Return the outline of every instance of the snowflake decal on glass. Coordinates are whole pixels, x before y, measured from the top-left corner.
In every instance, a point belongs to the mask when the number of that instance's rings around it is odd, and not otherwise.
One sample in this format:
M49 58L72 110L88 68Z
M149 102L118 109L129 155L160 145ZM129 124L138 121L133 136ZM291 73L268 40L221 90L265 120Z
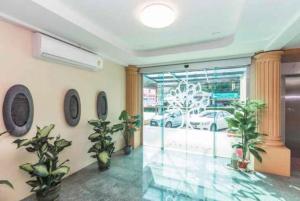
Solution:
M209 106L210 102L211 93L206 92L202 91L202 87L200 83L190 83L184 80L180 82L176 88L170 91L168 95L165 98L168 104L167 111L171 113L179 111L184 116L188 118L182 118L181 128L186 123L189 128L190 126L189 117L193 114L197 114L206 109L207 106Z

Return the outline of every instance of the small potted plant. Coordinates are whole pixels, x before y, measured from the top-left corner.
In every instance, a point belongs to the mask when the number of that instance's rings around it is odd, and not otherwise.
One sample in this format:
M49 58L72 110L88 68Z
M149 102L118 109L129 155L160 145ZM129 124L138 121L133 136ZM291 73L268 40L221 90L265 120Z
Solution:
M20 169L24 170L30 174L31 179L25 183L32 187L31 191L36 192L36 196L38 201L57 201L59 198L60 185L63 177L69 172L70 168L64 164L70 160L66 160L60 164L59 159L59 153L67 147L71 145L71 141L68 141L59 137L50 137L50 132L54 129L54 124L41 128L37 127L37 133L33 138L29 139L18 139L13 142L17 144L17 148L24 147L28 152L36 154L38 159L37 163L27 163L20 165Z
M93 153L92 157L97 159L99 170L102 171L107 169L111 166L110 165L111 156L115 148L114 143L111 136L114 133L122 129L116 125L109 127L110 122L108 121L104 121L100 119L96 119L98 120L92 120L88 121L89 124L93 126L94 133L93 131L93 133L89 135L88 139L93 143L94 143L90 149L89 149L88 153Z
M129 115L127 111L123 110L125 111L122 111L119 117L119 120L123 121L122 122L121 124L122 132L124 139L125 143L124 152L127 156L128 155L131 153L132 147L130 143L131 143L131 140L136 130L141 126L141 122L140 115Z
M257 127L258 123L257 114L260 111L265 108L265 104L261 101L255 100L246 100L248 101L233 102L231 105L235 108L233 116L226 119L228 125L229 131L235 133L240 138L239 142L232 145L236 150L242 152L239 154L240 158L238 162L238 167L242 169L246 169L250 161L250 153L260 162L262 162L262 158L260 154L266 151L259 146L263 143L262 136L264 135L258 132L257 131Z

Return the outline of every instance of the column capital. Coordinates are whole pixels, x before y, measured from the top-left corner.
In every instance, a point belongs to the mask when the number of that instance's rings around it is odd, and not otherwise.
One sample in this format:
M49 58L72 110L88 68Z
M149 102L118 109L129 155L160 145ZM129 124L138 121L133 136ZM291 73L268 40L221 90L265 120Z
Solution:
M138 66L132 65L127 65L129 66L125 68L126 72L134 73L138 73L140 69L141 68L136 67Z
M284 51L279 50L277 51L273 51L265 52L257 53L254 57L255 60L279 60L280 62L281 57L284 53Z

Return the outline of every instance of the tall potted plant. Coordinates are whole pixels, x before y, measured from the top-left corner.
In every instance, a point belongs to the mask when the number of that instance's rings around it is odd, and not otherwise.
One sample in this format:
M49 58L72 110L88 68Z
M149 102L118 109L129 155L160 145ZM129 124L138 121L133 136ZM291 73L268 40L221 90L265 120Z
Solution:
M257 132L258 120L258 114L261 110L265 108L265 104L261 101L257 100L248 100L244 101L234 102L230 105L232 105L234 109L234 113L232 117L227 118L226 120L228 124L229 131L235 133L241 140L237 143L232 145L233 148L242 150L241 157L238 163L240 168L246 169L250 158L250 153L260 162L262 162L261 152L262 154L266 151L259 146L264 142L262 138L263 134Z
M131 140L135 132L141 125L141 120L140 115L129 115L127 111L123 110L125 111L122 111L118 119L122 121L120 125L124 139L125 143L124 152L127 156L128 155L130 154L132 149Z
M96 119L98 120L92 120L88 121L89 124L93 126L94 133L93 131L93 133L89 135L88 139L93 143L94 143L90 149L89 149L88 153L93 153L92 157L97 159L99 170L105 170L109 168L110 164L111 156L115 148L114 143L111 136L114 133L120 130L120 128L116 125L109 127L110 122L108 121L104 121L100 119Z
M36 192L36 196L38 201L55 201L59 199L60 185L63 177L69 172L70 168L64 164L70 160L66 160L63 162L59 163L59 154L67 147L71 145L71 141L68 141L59 137L50 137L50 132L56 127L52 124L42 128L37 127L37 131L35 136L30 139L18 139L13 142L17 144L17 148L24 147L28 152L36 154L38 159L37 163L27 163L20 165L20 169L21 169L30 174L31 179L25 183L32 187L31 191Z

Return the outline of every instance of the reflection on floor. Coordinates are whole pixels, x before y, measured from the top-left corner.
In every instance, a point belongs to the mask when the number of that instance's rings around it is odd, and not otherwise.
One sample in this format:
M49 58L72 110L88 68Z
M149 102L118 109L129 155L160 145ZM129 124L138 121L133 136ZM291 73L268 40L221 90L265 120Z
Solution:
M162 151L145 147L136 150L129 156L124 156L120 154L116 154L113 158L110 170L103 172L99 172L95 163L88 167L67 178L64 182L61 195L61 201L158 201L200 201L204 200L215 201L230 201L234 200L239 201L260 201L288 201L299 200L300 190L300 174L294 176L289 178L283 177L266 175L258 173L254 174L247 174L231 170L226 167L228 159L206 157L198 155L186 154L182 152L170 151ZM23 201L31 201L35 199L31 197Z

